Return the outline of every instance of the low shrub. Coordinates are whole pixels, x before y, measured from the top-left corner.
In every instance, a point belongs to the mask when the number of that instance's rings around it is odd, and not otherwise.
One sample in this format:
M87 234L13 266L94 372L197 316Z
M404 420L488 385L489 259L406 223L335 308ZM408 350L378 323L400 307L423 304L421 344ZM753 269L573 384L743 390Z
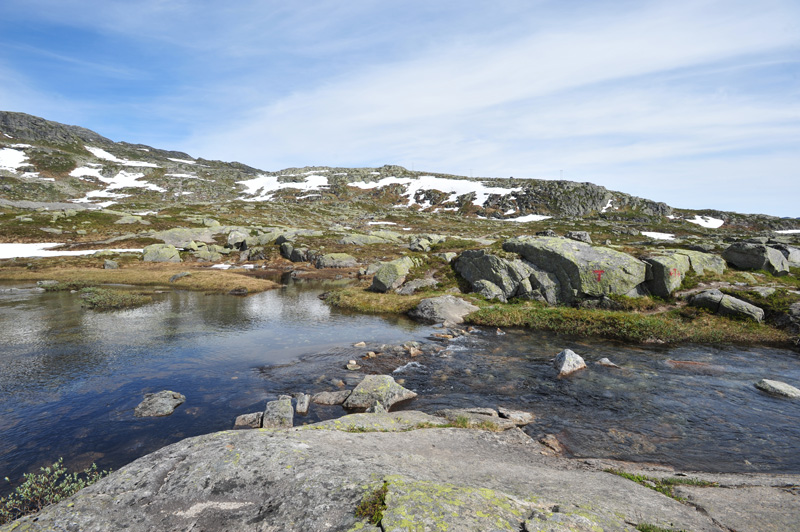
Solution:
M46 506L57 503L96 481L109 474L109 471L98 471L95 463L83 471L68 473L63 463L63 459L59 458L52 466L41 468L41 473L29 473L24 475L24 482L15 488L14 492L7 497L0 498L0 525L39 511ZM10 482L6 476L5 481Z
M99 310L113 310L136 307L152 302L152 297L123 291L96 287L90 287L80 290L80 296L89 308Z

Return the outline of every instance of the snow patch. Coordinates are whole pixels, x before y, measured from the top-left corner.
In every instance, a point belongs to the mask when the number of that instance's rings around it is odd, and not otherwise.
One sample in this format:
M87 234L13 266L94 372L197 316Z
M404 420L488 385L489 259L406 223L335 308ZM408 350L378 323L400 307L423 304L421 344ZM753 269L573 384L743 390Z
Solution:
M15 243L4 243L0 244L0 259L18 258L39 257L72 256L89 255L103 250L80 250L76 251L58 250L50 249L63 244L62 243L27 243L23 244ZM105 251L122 252L136 252L141 253L143 249L108 249Z
M283 183L278 181L278 176L261 175L253 179L236 182L246 187L245 194L253 197L247 198L240 198L246 201L263 201L272 199L273 194L279 190L286 189L295 189L305 192L319 192L324 188L329 187L327 176L313 175L307 175L305 181L295 183L289 182Z
M397 225L397 224L393 222L383 221L378 221L376 222L367 222L367 225Z
M774 231L775 233L784 234L796 234L800 233L800 229L792 229L788 230L778 230Z
M78 167L71 171L69 175L72 177L83 178L87 177L102 178L99 169L95 168L83 167Z
M709 216L703 216L695 215L695 219L686 219L687 222L699 225L703 227L710 228L719 228L724 224L724 220L713 218Z
M12 148L17 148L21 149L28 148L32 148L33 146L29 144L26 144L20 143L18 144L13 144L9 146Z
M171 161L176 162L192 165L196 164L196 161L190 160L181 159L173 158L166 158Z
M19 168L25 166L29 166L27 155L23 152L15 149L8 148L0 149L0 170L15 171Z
M675 240L675 235L671 234L656 232L646 232L642 231L641 234L650 238L658 240Z
M140 161L132 161L121 159L100 148L85 146L86 149L96 157L126 166L137 167L149 167L158 168L157 164Z
M445 202L455 201L458 196L475 192L476 198L472 203L482 207L491 194L507 195L512 192L518 191L522 188L511 188L489 187L480 182L435 177L431 176L421 176L417 179L407 178L399 178L391 176L375 182L353 182L348 185L367 190L397 184L403 185L407 188L404 195L409 201L409 205L418 204L415 199L417 192L424 190L436 190L451 194Z
M174 177L192 179L200 179L196 176L197 175L191 174L170 173L164 175L167 177Z
M489 219L497 221L502 221L523 223L541 221L552 218L551 216L532 214L521 216L522 217L513 218L497 219L478 217L484 219Z
M612 208L612 199L609 199L606 205L601 209L601 213L605 213L606 212L610 209Z

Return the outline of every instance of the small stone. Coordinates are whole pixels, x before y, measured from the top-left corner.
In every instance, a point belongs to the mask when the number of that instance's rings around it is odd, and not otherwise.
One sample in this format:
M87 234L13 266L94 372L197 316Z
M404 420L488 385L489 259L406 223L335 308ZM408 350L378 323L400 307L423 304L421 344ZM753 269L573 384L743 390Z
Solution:
M353 343L353 347L360 348L366 347L366 343L363 341L361 341L354 344Z
M411 357L415 357L420 355L423 354L423 351L415 347L413 347L408 350L408 352Z
M607 358L603 358L595 362L596 365L599 365L607 367L615 368L619 368L620 367L616 364L612 362Z
M547 447L556 453L561 454L564 450L562 446L556 436L552 434L548 434L543 437L539 439L539 443Z
M361 366L357 364L355 360L350 360L346 366L347 369L351 371L355 371L361 369Z
M169 282L173 283L182 278L188 276L192 275L191 274L190 272L181 272L179 273L174 275L170 277Z
M144 400L135 408L134 415L137 417L160 417L167 416L173 413L178 406L185 402L186 397L177 392L165 390L160 392L145 394Z
M794 399L800 398L800 389L785 383L778 381L763 379L754 384L757 388L768 393Z
M502 407L498 407L497 411L501 417L509 420L513 422L518 426L523 426L531 423L536 419L533 413L510 409Z
M253 412L255 413L244 414L237 417L234 424L234 429L238 429L261 428L263 416L263 412Z
M119 267L118 263L117 262L112 260L106 259L104 262L103 268L106 269L118 269Z
M228 292L229 295L240 296L245 296L249 293L247 288L234 288Z
M293 417L294 413L291 402L290 396L282 396L276 401L271 401L267 403L263 416L262 426L265 428L291 428L293 425Z
M505 335L506 333L499 328L497 328L496 331L496 335Z
M559 371L558 376L560 377L568 375L586 367L585 361L578 355L569 349L565 349L557 355L554 361L554 367Z
M296 413L304 415L308 413L311 399L310 394L300 393L296 395Z
M323 405L339 405L343 403L351 393L348 389L343 391L329 392L321 392L314 395L311 399L313 403Z

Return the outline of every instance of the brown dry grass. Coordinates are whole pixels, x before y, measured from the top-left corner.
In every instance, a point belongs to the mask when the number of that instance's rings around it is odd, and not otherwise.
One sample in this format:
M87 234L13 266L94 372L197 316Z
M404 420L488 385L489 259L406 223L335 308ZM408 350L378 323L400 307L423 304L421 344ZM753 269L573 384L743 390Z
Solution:
M260 292L276 288L278 284L272 281L257 278L233 271L212 269L184 263L132 263L118 269L89 268L72 266L39 268L34 270L20 267L10 267L0 268L0 280L15 281L34 281L52 279L64 282L79 281L95 284L119 283L146 286L168 286L176 288L191 290L225 292L237 288L245 288L250 292ZM168 282L171 276L184 271L192 273L172 283Z

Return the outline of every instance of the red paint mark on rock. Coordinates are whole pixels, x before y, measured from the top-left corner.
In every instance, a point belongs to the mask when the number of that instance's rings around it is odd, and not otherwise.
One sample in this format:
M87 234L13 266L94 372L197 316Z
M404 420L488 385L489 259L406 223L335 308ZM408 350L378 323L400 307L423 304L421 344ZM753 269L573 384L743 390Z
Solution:
M602 275L604 272L605 274L605 270L593 270L593 274L594 272L597 276L597 280L598 282L601 281Z

